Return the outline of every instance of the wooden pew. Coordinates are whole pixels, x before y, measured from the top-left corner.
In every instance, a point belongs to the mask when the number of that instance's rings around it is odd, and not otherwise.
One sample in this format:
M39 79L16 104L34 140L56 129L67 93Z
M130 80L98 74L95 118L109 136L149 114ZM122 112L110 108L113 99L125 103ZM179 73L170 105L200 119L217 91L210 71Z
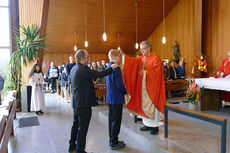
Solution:
M106 102L106 97L105 99L106 95L106 84L98 84L94 85L96 96L97 98L102 97L103 97L103 100L97 100L97 102Z
M13 119L14 121L16 110L16 101L14 100L15 101L10 101L9 104L6 109L6 115L7 113L6 117L5 114L2 118L0 125L0 130L1 134L0 141L0 153L8 153L8 143L11 135L14 136Z
M172 93L171 92L171 91L175 91L186 90L187 89L189 85L189 81L187 80L172 80L170 81L165 81L165 87L167 94L167 98L170 98Z

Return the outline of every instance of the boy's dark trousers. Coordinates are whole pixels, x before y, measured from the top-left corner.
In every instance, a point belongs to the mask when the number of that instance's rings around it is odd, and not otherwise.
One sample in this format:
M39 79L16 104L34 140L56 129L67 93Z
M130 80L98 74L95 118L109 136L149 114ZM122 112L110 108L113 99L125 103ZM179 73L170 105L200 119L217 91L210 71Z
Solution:
M109 131L110 145L113 144L117 144L118 142L118 136L120 132L120 129L122 117L123 104L108 104L109 110Z

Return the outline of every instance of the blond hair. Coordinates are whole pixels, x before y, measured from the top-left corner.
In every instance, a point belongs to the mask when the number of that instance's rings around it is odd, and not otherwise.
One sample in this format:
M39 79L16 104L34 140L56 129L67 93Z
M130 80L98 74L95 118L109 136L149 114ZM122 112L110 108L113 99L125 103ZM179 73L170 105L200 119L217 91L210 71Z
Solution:
M120 52L118 50L114 49L110 49L108 55L108 56L110 60L110 61L115 57L119 56Z

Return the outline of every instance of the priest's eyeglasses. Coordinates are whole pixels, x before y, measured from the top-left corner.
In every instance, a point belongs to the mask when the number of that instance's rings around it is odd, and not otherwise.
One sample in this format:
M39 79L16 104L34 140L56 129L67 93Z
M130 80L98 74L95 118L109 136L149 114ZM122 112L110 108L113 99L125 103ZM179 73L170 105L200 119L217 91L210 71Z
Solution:
M144 50L150 47L146 47L145 48L141 48L139 49Z

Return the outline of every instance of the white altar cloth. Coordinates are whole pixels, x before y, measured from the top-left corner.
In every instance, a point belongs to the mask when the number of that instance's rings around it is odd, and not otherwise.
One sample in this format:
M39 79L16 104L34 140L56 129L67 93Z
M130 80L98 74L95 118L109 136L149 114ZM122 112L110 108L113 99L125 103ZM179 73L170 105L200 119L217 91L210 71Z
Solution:
M201 86L199 87L204 87L206 89L219 90L226 91L230 91L230 79L222 78L196 78L195 80L197 85Z

